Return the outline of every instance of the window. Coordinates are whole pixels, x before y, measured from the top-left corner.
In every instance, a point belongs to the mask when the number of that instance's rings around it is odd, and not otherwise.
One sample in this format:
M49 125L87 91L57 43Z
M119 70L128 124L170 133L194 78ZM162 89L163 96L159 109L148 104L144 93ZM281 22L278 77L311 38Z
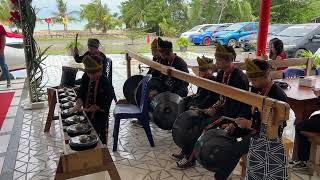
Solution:
M245 31L253 31L253 24L246 24L248 25L244 26L242 30Z

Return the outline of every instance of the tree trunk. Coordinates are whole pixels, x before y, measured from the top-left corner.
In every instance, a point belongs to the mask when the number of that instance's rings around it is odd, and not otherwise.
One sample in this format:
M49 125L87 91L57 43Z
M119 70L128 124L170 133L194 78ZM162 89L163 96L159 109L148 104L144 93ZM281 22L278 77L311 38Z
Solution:
M219 24L221 20L224 9L226 4L228 0L222 0L221 4L221 8L218 20L217 24L218 23Z

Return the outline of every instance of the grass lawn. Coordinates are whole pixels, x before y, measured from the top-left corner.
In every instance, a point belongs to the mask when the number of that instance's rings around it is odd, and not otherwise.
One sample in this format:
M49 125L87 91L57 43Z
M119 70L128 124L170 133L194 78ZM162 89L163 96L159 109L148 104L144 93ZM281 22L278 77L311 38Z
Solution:
M102 38L98 37L100 41L103 46L104 53L109 54L124 54L126 48L131 49L139 53L151 53L150 49L150 45L146 43L146 39L142 38L134 40L134 44L131 44L131 40L124 37L120 38L110 37ZM38 43L43 49L51 44L53 46L48 50L47 54L52 55L69 55L68 51L65 47L75 38L51 38L49 37L45 38L41 37L36 39ZM215 49L211 46L193 46L188 46L188 51L203 54L213 54ZM162 38L167 39L173 42L174 51L179 51L179 47L176 42L176 38ZM78 40L85 48L88 37L83 37Z

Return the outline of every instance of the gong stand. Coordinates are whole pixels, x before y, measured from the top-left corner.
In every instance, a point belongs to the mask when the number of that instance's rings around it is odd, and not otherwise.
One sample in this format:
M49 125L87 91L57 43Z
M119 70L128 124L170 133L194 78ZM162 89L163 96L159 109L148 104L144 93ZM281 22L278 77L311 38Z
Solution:
M96 147L88 150L80 151L75 151L70 148L69 144L70 136L65 132L66 126L63 126L61 114L62 110L60 106L58 94L58 89L61 89L62 87L47 88L49 110L44 132L49 132L53 120L58 120L61 129L62 137L63 151L60 157L58 166L56 171L55 180L59 180L72 178L87 175L96 173L106 171L108 172L112 180L120 180L120 177L109 152L106 146L102 144L99 139L98 143ZM91 134L98 136L94 129L92 128ZM56 107L58 112L58 117L54 116ZM88 122L91 127L93 127L89 120ZM88 119L85 113L82 114ZM73 90L74 94L76 92Z
M149 58L127 49L126 51L127 69L130 70L131 67L130 62L131 58L135 59L159 71L163 74L182 80L211 91L241 102L258 108L262 115L261 116L262 122L267 124L267 135L269 139L274 139L278 137L278 126L285 121L289 119L290 108L288 104L265 96L263 96L237 88L231 87L227 85L209 80L186 73L175 69L171 67L160 64L153 61ZM129 70L128 72L128 76L132 76L131 75ZM273 114L270 114L270 109L272 109Z

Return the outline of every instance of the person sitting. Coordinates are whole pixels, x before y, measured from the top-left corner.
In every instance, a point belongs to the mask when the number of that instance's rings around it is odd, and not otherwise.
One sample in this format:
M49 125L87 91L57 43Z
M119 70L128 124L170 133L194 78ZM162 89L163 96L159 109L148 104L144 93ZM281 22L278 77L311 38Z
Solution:
M217 45L215 54L216 64L217 68L220 69L215 80L220 83L241 89L245 90L249 90L249 82L246 75L232 63L236 58L236 54L234 50L231 46L222 45ZM212 102L213 105L203 111L205 116L199 120L195 126L199 126L200 129L204 129L210 124L218 120L221 116L225 116L233 118L241 117L248 118L250 117L250 106L222 95L217 95L215 102ZM196 159L193 154L194 145L197 141L190 143L192 146L187 145L183 148L179 154L172 154L172 158L177 159L177 166L183 169L193 167L196 163ZM193 135L197 138L189 138L195 140L201 135L201 131L200 134ZM220 126L219 122L216 126Z
M184 72L189 73L188 68L186 62L180 57L176 55L178 54L173 53L173 46L171 42L167 41L163 41L162 39L158 39L158 45L160 49L160 55L163 60L168 62L168 65L176 69ZM188 87L189 83L172 77L167 76L164 80L165 83L167 87L167 89L173 93L175 93L182 97L186 97L188 93Z
M242 137L242 140L236 143L232 149L234 149L234 154L230 154L230 163L221 168L215 172L215 179L219 180L223 180L227 179L237 165L239 161L242 156L248 153L250 144L250 139L253 137L258 137L260 131L261 123L261 114L258 109L259 108L252 107L252 112L250 118L245 118L243 117L237 118L236 123L226 124L222 125L226 131L228 131L230 135L236 138ZM252 87L251 92L252 92L275 99L280 101L287 102L287 97L284 91L278 85L273 83L269 74L269 65L266 61L254 59L253 61L247 59L245 63L246 63L246 72L248 77L252 83ZM281 138L283 130L285 123L282 125L280 125L278 133Z
M151 50L153 57L153 61L154 61L161 64L166 65L168 65L168 62L162 59L160 54L159 49L158 42L163 40L159 37L159 38L154 39L152 43L151 44ZM161 78L161 79L165 77L165 75L160 72L159 71L152 68L150 68L148 72L147 73L147 74L151 74L153 76L151 77Z
M106 144L107 140L106 137L107 135L106 128L108 128L108 120L111 103L114 98L114 90L110 82L106 76L103 72L103 59L99 56L92 56L86 55L82 60L84 64L86 73L83 75L81 83L79 92L77 98L76 105L71 112L83 111L87 112L87 115L90 120L102 143Z
M320 133L320 114L316 114L311 116L308 120L305 120L301 122L295 126L295 142L297 145L297 158L299 158L294 160L298 161L293 165L293 169L297 170L299 169L303 169L307 168L307 162L309 159L311 143L307 140L309 139L300 133L303 131ZM318 98L320 101L320 90L316 89L313 89L314 93ZM320 103L318 103L319 105L320 107Z
M199 87L198 86L197 92L196 94L189 96L188 96L184 98L184 102L186 107L185 109L187 110L192 109L206 109L213 105L212 103L216 101L216 99L217 95L213 92L203 88ZM214 69L213 68L213 60L204 56L202 57L198 57L197 60L199 67L199 76L203 78L215 81L215 78L213 74Z
M274 38L269 41L269 48L270 50L269 57L267 56L264 57L264 60L269 60L267 59L276 60L283 60L287 59L287 55L285 51L284 50L284 46L282 41L281 40L277 38ZM287 69L287 67L279 67L275 70L283 70Z

